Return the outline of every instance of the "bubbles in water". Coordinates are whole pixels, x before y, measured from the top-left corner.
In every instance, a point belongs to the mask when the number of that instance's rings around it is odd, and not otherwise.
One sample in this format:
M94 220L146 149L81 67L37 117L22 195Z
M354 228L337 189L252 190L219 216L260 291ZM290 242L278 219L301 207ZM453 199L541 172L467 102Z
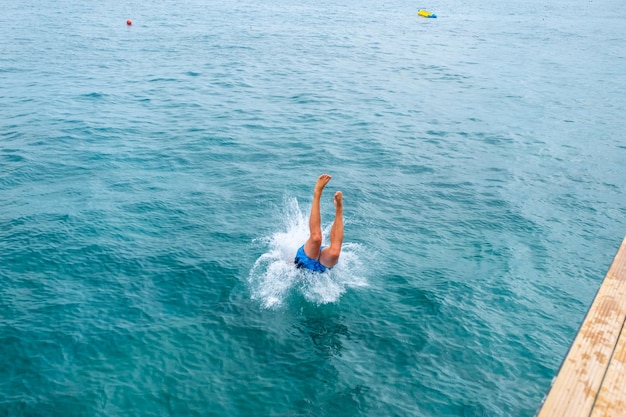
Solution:
M256 241L266 247L265 252L256 261L249 274L249 279L253 299L259 300L265 308L280 306L291 294L299 293L309 301L321 304L336 302L348 288L368 285L363 275L363 268L358 255L361 249L358 244L344 242L339 262L332 270L321 273L316 273L301 269L297 269L294 264L294 257L299 247L303 245L308 237L308 216L302 212L295 198L290 198L285 200L281 215L282 223L279 230L268 236ZM328 237L332 222L323 229L323 237Z

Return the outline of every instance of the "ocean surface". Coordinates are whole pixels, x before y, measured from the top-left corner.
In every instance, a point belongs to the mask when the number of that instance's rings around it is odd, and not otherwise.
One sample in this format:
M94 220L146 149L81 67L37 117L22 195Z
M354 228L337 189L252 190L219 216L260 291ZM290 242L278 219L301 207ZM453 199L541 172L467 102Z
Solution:
M396 2L364 1L135 1L1 1L0 26L0 416L534 416L626 232L626 3L605 0ZM324 171L334 176L322 198L322 222L327 234L334 217L333 192L344 193L345 243L340 263L330 273L313 275L294 269L292 256L305 239L314 181ZM437 20L417 17L420 7L437 13Z

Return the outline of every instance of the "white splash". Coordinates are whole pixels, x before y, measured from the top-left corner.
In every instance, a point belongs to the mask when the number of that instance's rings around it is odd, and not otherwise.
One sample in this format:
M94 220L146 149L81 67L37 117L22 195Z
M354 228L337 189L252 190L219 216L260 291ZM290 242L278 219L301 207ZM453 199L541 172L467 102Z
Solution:
M344 242L339 262L332 270L321 273L315 273L301 269L297 269L294 264L294 257L299 247L303 245L308 237L308 217L301 211L296 198L289 198L285 200L281 215L282 223L280 229L269 236L255 240L267 248L265 252L256 261L249 274L249 282L251 286L252 298L260 301L265 308L279 307L292 293L299 293L309 301L319 304L337 302L347 288L367 286L367 282L362 275L363 268L358 255L361 250L360 245ZM332 223L323 229L323 236L328 236Z

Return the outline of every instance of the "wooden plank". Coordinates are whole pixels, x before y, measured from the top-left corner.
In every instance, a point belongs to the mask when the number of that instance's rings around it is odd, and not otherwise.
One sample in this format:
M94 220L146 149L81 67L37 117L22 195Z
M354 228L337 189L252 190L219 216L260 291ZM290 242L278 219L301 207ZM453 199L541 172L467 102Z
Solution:
M623 322L621 333L612 359L610 363L599 393L592 411L591 417L611 417L626 416L626 333Z
M622 243L612 264L597 294L549 392L537 416L542 417L561 417L591 416L609 365L614 355L626 316L626 237ZM608 387L600 404L613 404L612 392ZM616 375L609 373L611 383L619 384L623 375L616 367ZM621 390L626 389L622 385Z

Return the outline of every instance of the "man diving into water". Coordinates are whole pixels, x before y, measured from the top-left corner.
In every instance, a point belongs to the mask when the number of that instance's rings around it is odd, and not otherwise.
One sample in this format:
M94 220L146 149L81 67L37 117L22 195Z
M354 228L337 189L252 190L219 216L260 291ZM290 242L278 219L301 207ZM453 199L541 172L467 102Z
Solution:
M298 268L305 268L315 272L322 272L333 267L337 264L340 255L344 233L342 213L342 191L337 191L334 196L334 202L336 210L335 217L330 233L330 246L322 246L322 236L320 206L321 196L324 188L330 180L331 176L327 174L322 174L318 178L314 188L314 194L309 221L309 227L310 231L308 239L304 245L298 249L294 262Z

